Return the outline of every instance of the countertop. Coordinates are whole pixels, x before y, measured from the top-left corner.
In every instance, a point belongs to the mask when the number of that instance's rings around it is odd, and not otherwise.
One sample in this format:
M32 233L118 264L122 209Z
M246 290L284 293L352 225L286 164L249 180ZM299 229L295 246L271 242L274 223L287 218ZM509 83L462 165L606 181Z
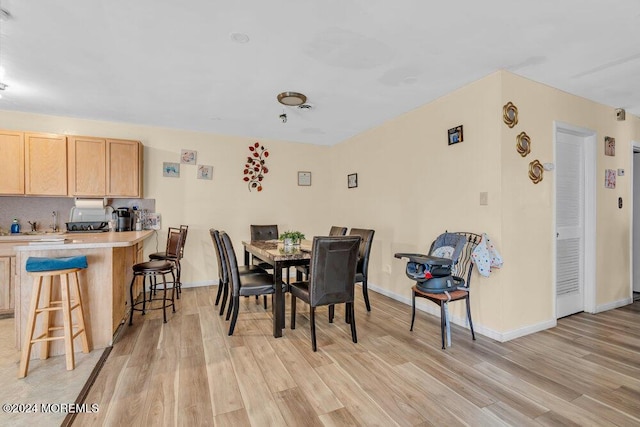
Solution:
M156 230L145 230L141 231L119 232L89 233L65 233L59 234L51 233L30 235L26 234L5 236L0 236L0 246L9 247L14 251L33 251L55 249L74 249L97 248L120 247L126 247L134 245L150 236Z

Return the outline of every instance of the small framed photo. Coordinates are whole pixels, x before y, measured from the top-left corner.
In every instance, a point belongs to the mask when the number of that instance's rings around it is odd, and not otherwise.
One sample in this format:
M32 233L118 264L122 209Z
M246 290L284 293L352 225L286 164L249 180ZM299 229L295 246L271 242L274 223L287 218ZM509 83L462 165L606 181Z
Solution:
M307 171L298 171L298 186L311 186L311 172Z
M357 173L353 173L348 175L348 188L355 188L358 186L358 182Z
M163 176L166 177L179 177L180 175L180 163L164 162L163 163Z
M193 150L183 149L181 151L180 159L180 163L185 164L191 164L195 165L197 162L197 152Z
M615 189L616 183L616 170L610 169L606 169L605 172L605 188L611 189Z
M197 179L199 179L212 180L213 166L209 165L198 165L197 168Z
M615 156L615 138L611 137L605 136L604 140L605 142L605 155L610 156Z
M459 126L452 128L448 130L448 145L452 145L463 141L463 127L464 126L460 125Z

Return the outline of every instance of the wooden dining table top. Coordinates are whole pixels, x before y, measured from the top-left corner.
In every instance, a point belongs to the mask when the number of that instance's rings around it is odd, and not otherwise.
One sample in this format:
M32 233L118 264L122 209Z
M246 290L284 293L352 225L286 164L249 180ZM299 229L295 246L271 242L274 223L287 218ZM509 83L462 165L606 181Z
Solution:
M244 241L242 242L245 247L245 249L264 260L276 261L295 260L306 260L311 258L311 253L312 241L308 240L303 240L300 244L285 248L283 242L276 240L263 240L259 241Z

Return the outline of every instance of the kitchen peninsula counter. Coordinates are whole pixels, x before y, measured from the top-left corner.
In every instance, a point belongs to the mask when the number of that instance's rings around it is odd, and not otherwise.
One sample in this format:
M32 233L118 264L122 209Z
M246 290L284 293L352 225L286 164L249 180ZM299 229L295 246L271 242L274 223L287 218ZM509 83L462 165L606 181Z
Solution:
M33 279L25 270L27 257L62 257L86 255L89 267L79 272L79 279L84 309L85 321L92 350L104 348L112 344L114 333L125 317L129 309L128 288L133 276L132 265L143 261L143 242L155 232L151 230L142 231L91 233L74 233L50 235L0 236L0 246L11 246L16 256L15 309L16 331L16 340L19 349L24 337L33 283ZM51 355L64 354L64 344L62 340L51 342ZM57 312L53 321L57 324L61 324L61 312ZM65 238L64 242L43 242L42 239L60 239ZM36 350L31 358L37 357L40 351ZM39 319L36 331L40 331L41 327ZM54 286L54 292L59 292L59 286ZM75 345L76 350L81 346Z

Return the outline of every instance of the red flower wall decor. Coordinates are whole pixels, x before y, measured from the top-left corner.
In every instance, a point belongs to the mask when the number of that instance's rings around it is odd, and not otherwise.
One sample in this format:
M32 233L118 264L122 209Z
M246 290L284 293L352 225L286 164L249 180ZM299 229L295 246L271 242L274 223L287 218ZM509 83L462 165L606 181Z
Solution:
M248 183L249 192L254 188L258 191L262 191L262 182L266 173L268 173L268 169L265 164L265 160L269 155L269 153L265 147L261 146L259 142L255 142L254 144L249 146L250 154L247 158L244 170L244 176L243 180Z

